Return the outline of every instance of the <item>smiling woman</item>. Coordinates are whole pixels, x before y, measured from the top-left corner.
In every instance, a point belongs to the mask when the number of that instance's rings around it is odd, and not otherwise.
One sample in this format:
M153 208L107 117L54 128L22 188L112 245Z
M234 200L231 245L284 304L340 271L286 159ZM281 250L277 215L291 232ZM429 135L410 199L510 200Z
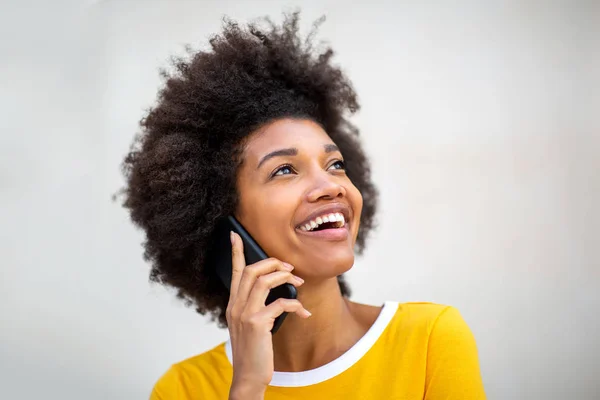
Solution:
M343 154L319 124L308 119L296 119L282 118L266 125L252 134L244 147L244 162L238 172L237 184L240 200L236 212L238 219L269 255L286 261L295 267L296 274L308 281L305 288L315 280L319 282L340 276L352 266L354 261L354 245L359 229L363 200L360 192L345 173ZM343 223L341 227L322 225L323 217L337 221L337 214Z
M289 399L320 398L484 399L475 342L469 329L455 308L431 303L397 303L392 301L376 306L352 302L342 275L353 266L355 253L360 253L373 226L377 194L370 177L369 165L358 140L358 130L346 119L359 108L351 83L331 62L332 50L315 53L309 40L301 40L298 34L298 13L287 17L282 25L263 30L251 25L244 29L234 22L226 22L222 33L210 41L211 49L174 62L175 73L164 72L166 83L155 106L141 122L142 131L123 165L127 182L124 206L130 210L132 220L146 231L145 256L152 266L151 279L178 289L178 296L194 306L200 314L211 313L230 334L230 339L207 352L173 364L153 387L151 399ZM242 239L232 232L232 273L230 292L220 281L207 257L218 222L233 214L270 258L246 266ZM280 299L268 305L264 304L270 290L286 282L297 287L298 299ZM270 334L276 317L285 312L290 314L276 335Z

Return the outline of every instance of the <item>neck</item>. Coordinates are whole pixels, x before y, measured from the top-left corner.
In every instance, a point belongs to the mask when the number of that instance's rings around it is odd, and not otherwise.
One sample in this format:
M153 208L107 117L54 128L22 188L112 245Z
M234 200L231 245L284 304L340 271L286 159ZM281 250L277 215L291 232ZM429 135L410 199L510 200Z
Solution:
M313 282L306 280L305 284L298 288L298 300L313 314L307 320L289 313L277 333L273 335L274 364L275 371L296 372L317 368L339 357L357 342L370 327L369 321L361 320L355 305L341 295L339 286L336 277L325 281Z

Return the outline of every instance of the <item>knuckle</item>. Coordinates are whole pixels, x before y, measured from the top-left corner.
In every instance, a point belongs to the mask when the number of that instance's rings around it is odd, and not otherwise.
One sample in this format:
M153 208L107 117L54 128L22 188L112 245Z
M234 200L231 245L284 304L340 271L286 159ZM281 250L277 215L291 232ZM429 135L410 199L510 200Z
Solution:
M267 276L263 275L259 277L258 276L256 283L256 285L260 288L267 288L269 285L269 279Z
M294 301L289 299L283 298L279 298L276 302L280 308L286 308L292 306L293 302Z
M293 299L288 299L289 301L289 303L288 303L291 310L296 310L303 307L301 303L297 300Z
M229 319L230 321L234 321L239 320L240 316L240 314L235 307L232 307L229 311Z
M287 271L283 271L285 278L288 279L293 278L294 276L291 272Z
M284 311L284 307L282 303L278 300L276 300L268 306L271 310L277 313L282 312Z
M250 266L247 266L244 271L244 272L248 274L248 276L254 277L258 276L260 267L259 265L254 264Z
M240 317L240 322L245 326L253 327L259 324L259 320L257 316L252 314L245 313Z
M228 306L225 313L226 319L227 321L231 321L232 317L232 316L231 312L232 314L231 306Z
M268 258L269 265L273 265L279 267L283 266L283 263L278 259L273 257L269 257L271 258Z
M261 322L259 318L257 315L253 315L248 318L248 322L249 326L254 327L258 326L262 323Z
M239 322L243 324L247 324L250 317L247 313L241 313L239 317Z

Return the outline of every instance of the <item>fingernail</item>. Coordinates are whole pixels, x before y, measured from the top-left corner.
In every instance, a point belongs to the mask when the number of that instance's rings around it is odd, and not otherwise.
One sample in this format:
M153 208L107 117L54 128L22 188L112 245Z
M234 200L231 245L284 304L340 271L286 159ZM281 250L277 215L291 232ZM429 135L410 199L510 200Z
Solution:
M294 268L291 264L284 262L283 261L284 268L285 268L289 271L293 270Z
M235 239L233 231L230 231L230 240L232 245L234 245Z
M300 283L304 283L304 280L301 278L297 276L294 276L295 279Z
M312 313L305 309L304 310L306 315L309 317L313 314Z

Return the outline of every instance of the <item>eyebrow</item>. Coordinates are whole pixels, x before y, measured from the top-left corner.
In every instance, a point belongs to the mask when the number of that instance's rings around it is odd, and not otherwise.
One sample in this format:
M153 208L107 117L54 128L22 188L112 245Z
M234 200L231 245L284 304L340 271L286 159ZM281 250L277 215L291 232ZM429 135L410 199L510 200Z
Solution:
M257 165L257 170L267 161L272 158L282 156L295 156L299 153L297 148L288 148L286 149L280 149L269 153L262 158ZM334 144L325 144L324 147L325 152L328 153L339 151L339 147Z

